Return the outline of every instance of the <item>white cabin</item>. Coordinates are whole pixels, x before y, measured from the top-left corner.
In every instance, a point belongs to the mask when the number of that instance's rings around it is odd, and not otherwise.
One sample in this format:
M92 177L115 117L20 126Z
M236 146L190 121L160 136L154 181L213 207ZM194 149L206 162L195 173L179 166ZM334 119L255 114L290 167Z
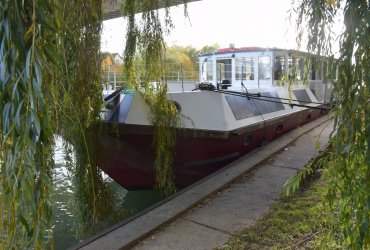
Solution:
M200 83L212 83L216 88L240 91L244 91L242 84L248 89L277 87L284 74L295 77L294 82L299 85L303 84L305 62L304 58L307 54L299 51L278 49L274 48L272 49L256 47L244 47L240 48L232 48L220 49L213 53L200 55L198 57L199 61ZM308 76L308 80L309 86L316 96L319 101L329 101L332 85L325 81L325 74L328 70L328 63L323 59L312 62Z

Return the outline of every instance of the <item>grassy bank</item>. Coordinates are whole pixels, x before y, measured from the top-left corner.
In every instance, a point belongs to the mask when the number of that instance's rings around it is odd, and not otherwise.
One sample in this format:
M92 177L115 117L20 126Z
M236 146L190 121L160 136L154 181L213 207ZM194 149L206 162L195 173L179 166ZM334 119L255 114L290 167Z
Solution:
M329 216L325 208L325 197L327 190L327 184L330 180L326 177L317 175L313 177L298 191L290 197L281 197L271 208L268 213L259 219L253 226L248 228L238 235L231 238L228 243L218 249L337 249L342 248L332 238L327 236L329 231Z

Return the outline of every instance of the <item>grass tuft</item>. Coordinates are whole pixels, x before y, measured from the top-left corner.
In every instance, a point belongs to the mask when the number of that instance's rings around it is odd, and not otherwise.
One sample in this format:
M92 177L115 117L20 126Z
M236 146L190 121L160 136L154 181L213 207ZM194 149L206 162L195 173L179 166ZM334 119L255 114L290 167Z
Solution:
M328 177L315 175L300 188L296 193L289 197L281 197L273 204L268 213L261 218L252 226L246 229L241 233L232 237L226 244L218 249L314 249L339 249L343 247L332 237L328 236L330 230L329 217L326 211L325 197L327 193L328 183Z

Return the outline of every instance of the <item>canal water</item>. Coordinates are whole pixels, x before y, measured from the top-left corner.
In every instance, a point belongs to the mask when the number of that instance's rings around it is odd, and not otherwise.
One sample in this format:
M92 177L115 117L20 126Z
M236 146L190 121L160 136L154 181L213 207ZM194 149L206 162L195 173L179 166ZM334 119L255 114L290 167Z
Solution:
M74 217L78 215L73 214L72 204L73 196L73 186L71 180L71 175L65 165L63 147L61 138L57 136L56 141L54 159L55 163L54 176L54 187L51 196L51 200L53 208L54 220L53 228L55 249L58 250L66 249L78 243L82 239L78 239L74 230ZM107 176L103 177L108 181L110 189L114 192L115 202L114 200L115 205L122 209L119 220L122 220L152 205L162 199L163 197L160 192L153 190L143 190L129 191L123 188ZM112 225L111 224L107 224L106 228Z

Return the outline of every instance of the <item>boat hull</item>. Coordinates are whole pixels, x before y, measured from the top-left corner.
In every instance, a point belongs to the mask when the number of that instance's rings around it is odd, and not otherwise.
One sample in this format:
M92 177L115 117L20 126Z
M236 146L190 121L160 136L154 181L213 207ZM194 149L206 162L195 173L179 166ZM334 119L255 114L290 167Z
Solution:
M231 131L219 131L188 129L178 131L174 153L173 174L173 180L178 187L184 187L190 185L199 180L216 171L233 161L250 152L263 144L272 141L287 132L297 127L313 120L324 114L323 110L315 109L305 109L297 112L288 114ZM108 127L109 132L100 137L101 150L99 157L99 167L122 186L128 189L147 188L151 188L155 183L155 171L154 167L155 153L152 143L153 139L150 126L120 124L118 128Z

